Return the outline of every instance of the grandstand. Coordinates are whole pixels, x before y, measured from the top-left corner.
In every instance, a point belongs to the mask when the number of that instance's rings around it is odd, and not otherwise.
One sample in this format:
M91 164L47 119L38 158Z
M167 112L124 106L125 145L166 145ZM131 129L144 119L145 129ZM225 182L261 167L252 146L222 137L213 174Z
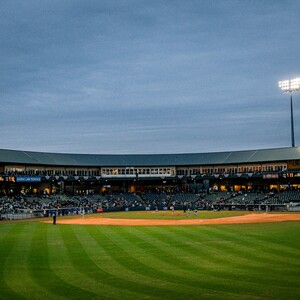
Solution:
M186 205L191 206L197 206L201 209L236 209L261 210L266 208L273 209L286 208L300 202L300 147L295 147L284 148L227 152L183 154L141 155L103 155L50 153L8 150L0 150L0 181L1 213L16 213L28 211L50 210L54 208L67 209L68 213L77 213L80 208L84 207L88 211L98 211L96 209L113 210L166 208L173 204L177 208L181 208Z

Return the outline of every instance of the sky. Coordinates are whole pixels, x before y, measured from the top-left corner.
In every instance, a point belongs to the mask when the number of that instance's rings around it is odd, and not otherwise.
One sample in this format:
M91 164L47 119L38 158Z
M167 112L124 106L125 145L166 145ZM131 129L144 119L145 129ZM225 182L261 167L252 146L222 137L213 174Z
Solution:
M197 153L291 147L290 98L278 88L278 81L300 77L300 1L294 0L191 0L173 1L113 0L105 1L71 0L1 0L0 5L0 149L7 149L62 153L117 154ZM300 92L293 94L295 133L296 146L300 144Z

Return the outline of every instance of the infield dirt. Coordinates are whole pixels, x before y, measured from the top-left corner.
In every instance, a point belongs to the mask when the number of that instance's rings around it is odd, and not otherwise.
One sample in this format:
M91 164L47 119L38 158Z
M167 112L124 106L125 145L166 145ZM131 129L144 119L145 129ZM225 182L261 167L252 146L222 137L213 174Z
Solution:
M195 219L173 220L151 219L123 219L107 218L102 216L96 217L75 218L69 219L63 219L57 220L57 224L67 224L90 225L98 225L131 226L170 226L193 225L201 225L224 224L232 224L255 223L280 222L291 221L300 221L300 214L279 214L257 213L253 213L242 216L237 216L221 218L213 219ZM52 221L47 221L45 222L49 223Z

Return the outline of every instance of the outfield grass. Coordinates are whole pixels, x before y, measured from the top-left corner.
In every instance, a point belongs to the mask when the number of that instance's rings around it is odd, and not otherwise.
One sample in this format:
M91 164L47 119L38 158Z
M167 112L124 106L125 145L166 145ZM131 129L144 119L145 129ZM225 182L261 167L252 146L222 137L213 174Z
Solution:
M137 227L61 225L46 224L35 221L0 222L0 299L300 299L300 222L202 226Z

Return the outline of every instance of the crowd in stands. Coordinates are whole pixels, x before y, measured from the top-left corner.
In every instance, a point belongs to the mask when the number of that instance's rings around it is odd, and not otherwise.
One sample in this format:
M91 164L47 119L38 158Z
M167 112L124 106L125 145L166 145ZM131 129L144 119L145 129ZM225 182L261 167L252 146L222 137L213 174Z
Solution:
M300 190L287 190L279 193L271 192L215 192L215 191L195 193L173 190L167 193L159 190L155 190L138 194L132 193L101 195L71 196L63 195L47 196L26 196L22 195L11 197L5 196L0 199L0 212L1 218L5 218L5 214L19 214L39 211L44 216L49 216L55 211L62 215L86 213L93 213L105 211L134 210L143 210L168 209L173 206L176 209L196 208L202 210L218 210L222 209L233 210L237 209L256 210L265 210L268 206L270 210L279 208L283 209L291 202L295 202L300 204Z

